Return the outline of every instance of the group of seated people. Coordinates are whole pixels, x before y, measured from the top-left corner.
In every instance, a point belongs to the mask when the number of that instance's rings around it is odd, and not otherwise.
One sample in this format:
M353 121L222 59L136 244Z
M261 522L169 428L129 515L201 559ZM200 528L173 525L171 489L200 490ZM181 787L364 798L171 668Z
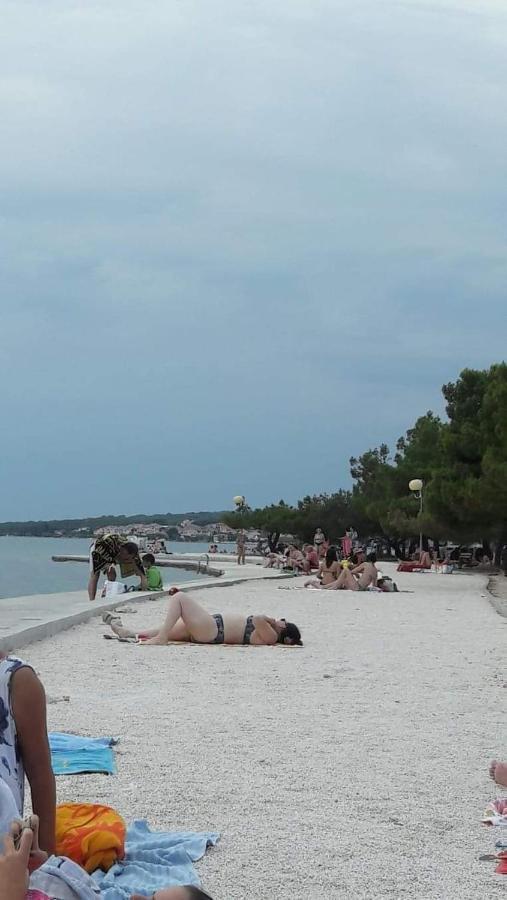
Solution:
M304 543L301 549L293 543L280 550L280 546L274 551L268 553L264 563L266 568L277 568L297 574L316 575L304 583L306 587L320 588L328 590L344 590L363 591L373 589L384 591L397 590L396 585L387 576L381 576L376 566L376 553L366 553L362 550L358 550L345 557L337 548L326 542L319 546Z
M94 880L77 863L56 855L56 792L47 731L45 691L32 667L15 657L0 656L0 900L80 900L84 896L100 898L101 894ZM182 885L157 891L152 900L211 900L210 895L196 886ZM33 815L23 822L25 774L30 785ZM130 900L145 900L151 889L146 884L146 895L133 894Z

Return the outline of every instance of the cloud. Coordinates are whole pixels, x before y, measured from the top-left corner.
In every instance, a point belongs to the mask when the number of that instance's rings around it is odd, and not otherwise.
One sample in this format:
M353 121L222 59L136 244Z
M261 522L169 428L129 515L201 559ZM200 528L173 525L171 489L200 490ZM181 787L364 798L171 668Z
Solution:
M89 3L52 1L47 4L6 2L0 39L2 124L0 228L2 296L1 379L4 428L2 493L5 518L225 505L238 490L255 503L342 486L348 479L347 458L384 439L391 443L429 406L441 410L440 384L453 379L464 365L485 366L504 355L505 336L500 329L505 285L505 122L501 112L506 80L507 14L499 3L444 2L293 2L248 4L109 0Z

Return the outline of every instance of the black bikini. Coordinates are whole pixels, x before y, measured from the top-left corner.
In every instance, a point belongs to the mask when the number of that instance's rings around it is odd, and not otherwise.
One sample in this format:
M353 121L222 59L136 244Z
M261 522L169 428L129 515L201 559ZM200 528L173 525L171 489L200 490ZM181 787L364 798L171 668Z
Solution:
M245 629L243 639L243 645L250 645L250 638L255 629L255 626L253 622L253 617L251 614L246 621Z

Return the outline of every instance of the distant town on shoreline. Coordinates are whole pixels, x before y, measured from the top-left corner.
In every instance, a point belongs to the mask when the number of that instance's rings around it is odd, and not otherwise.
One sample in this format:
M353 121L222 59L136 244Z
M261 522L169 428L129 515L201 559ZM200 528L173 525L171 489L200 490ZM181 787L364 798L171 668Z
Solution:
M202 512L171 513L151 515L115 516L105 516L77 519L49 520L0 523L0 536L71 538L90 538L106 532L131 533L152 537L158 537L173 541L207 541L212 534L218 539L225 540L235 539L236 532L220 520L226 515L224 511Z

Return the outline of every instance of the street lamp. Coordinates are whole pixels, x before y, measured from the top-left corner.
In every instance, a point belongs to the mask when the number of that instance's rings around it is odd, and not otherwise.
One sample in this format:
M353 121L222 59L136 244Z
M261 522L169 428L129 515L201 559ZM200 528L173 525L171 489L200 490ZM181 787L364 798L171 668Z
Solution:
M421 479L416 478L411 480L408 486L410 491L411 491L417 500L418 498L420 502L419 509L419 518L422 514L423 510L423 491L424 485ZM422 553L423 547L423 540L422 531L420 531L419 540L419 547L420 553Z
M233 498L233 502L235 505L237 512L244 512L247 507L246 498L242 495L238 495Z

